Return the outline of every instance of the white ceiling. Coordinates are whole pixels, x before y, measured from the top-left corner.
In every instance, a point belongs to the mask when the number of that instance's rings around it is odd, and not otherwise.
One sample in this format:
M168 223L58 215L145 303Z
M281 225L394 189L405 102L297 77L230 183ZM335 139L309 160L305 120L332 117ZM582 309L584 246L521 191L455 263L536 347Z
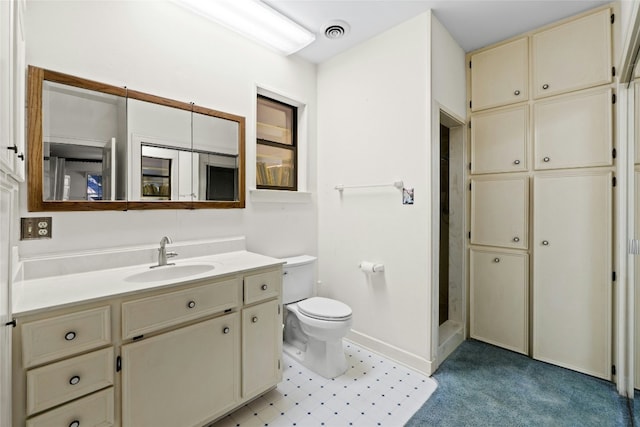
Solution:
M339 53L423 12L432 9L434 14L463 49L468 52L555 21L610 2L591 0L491 0L314 0L261 0L316 34L316 41L295 54L314 63L320 63ZM342 39L332 40L325 38L324 33L327 23L335 20L346 21L350 27L350 33Z

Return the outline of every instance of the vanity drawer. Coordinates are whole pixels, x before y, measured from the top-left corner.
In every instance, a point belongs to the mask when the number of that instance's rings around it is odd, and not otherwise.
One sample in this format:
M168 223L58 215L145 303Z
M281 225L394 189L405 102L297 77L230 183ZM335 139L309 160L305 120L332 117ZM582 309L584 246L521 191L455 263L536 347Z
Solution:
M123 339L127 339L201 317L237 307L240 303L240 282L238 277L229 280L217 282L169 293L122 303L122 325Z
M38 321L29 322L22 325L23 352L23 366L27 368L66 357L85 351L111 344L111 333L110 306L98 308L69 314Z
M106 427L113 426L115 422L114 411L114 392L112 387L80 399L27 420L26 427Z
M282 282L282 269L267 272L244 276L244 300L245 304L250 304L278 296L281 292Z
M27 413L30 415L101 389L113 385L114 359L114 352L112 347L108 348L27 371Z

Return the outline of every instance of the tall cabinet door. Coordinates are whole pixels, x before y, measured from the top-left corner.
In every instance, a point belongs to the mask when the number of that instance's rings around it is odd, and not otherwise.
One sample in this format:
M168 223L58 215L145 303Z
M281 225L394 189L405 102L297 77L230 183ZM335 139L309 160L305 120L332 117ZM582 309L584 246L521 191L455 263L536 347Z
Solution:
M612 172L606 171L591 171L560 172L535 176L533 190L533 294L533 358L609 380L611 376L611 329L612 221Z
M484 109L528 100L528 71L529 67L528 42L527 36L504 44L472 55L471 60L473 72L471 76L471 91L472 111L478 111Z
M532 40L533 94L534 98L539 98L598 85L610 83L612 79L612 65L610 8L549 29L533 35Z
M527 249L528 221L528 178L524 176L509 176L489 175L471 178L471 244L518 249Z
M509 253L490 250L470 249L470 337L525 354L528 353L528 255L524 253Z

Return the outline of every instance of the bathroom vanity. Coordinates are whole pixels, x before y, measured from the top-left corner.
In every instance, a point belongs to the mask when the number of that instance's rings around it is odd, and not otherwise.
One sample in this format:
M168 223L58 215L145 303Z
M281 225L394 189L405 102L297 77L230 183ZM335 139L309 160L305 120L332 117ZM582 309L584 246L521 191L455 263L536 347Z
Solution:
M275 386L282 378L281 354L282 342L282 261L245 251L236 251L209 256L178 260L175 265L151 270L147 264L24 280L14 290L16 324L13 335L13 426L45 427L121 426L125 427L204 426Z

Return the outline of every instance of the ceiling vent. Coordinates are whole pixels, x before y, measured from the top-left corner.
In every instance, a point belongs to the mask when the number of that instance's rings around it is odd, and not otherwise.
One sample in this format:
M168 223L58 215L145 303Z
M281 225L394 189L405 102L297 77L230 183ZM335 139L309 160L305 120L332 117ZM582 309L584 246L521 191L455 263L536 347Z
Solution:
M345 36L349 33L350 28L348 24L344 21L336 20L337 21L332 21L327 24L325 28L324 33L325 37L331 40L339 39Z

